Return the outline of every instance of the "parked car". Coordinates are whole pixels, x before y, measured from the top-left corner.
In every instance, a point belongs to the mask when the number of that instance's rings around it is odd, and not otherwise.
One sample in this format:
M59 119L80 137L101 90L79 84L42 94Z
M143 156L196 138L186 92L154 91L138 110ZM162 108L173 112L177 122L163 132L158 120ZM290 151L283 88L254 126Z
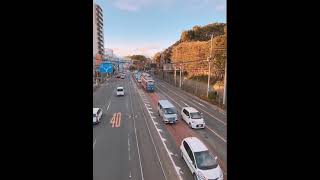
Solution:
M121 74L121 79L124 79L125 78L125 74Z
M217 162L217 157L212 154L204 144L204 143L199 140L198 138L194 137L189 137L182 140L180 147L182 160L183 159L185 161L191 172L195 180L223 180L223 173L218 163Z
M176 123L177 121L177 112L175 107L167 100L159 100L158 103L158 108L157 106L159 116L162 117L163 121L166 123Z
M124 88L122 87L117 87L117 93L116 91L117 95L118 96L124 96Z
M100 119L101 119L103 113L101 108L93 108L93 124L97 124L100 123Z
M202 114L194 108L192 107L183 107L181 111L181 116L183 121L184 120L189 126L190 127L194 129L195 128L205 128L205 123Z

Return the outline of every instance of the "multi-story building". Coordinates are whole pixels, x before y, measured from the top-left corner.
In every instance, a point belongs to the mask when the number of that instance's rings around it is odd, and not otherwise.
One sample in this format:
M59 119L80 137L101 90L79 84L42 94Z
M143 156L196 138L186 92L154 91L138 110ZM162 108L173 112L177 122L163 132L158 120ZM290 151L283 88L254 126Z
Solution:
M103 12L101 7L95 3L95 0L93 0L93 76L96 77L96 71L99 65L104 54L104 46L103 27L103 16L102 12Z
M93 0L93 57L92 55L93 63L93 77L97 76L96 75L95 73L96 65L95 60L96 62L96 55L98 51L97 50L97 39L96 35L97 31L96 33L97 30L95 12L96 12L95 7L95 0Z
M97 4L95 4L95 16L96 28L96 32L97 48L97 54L104 55L104 45L103 28L103 16L102 12L103 12L101 7Z

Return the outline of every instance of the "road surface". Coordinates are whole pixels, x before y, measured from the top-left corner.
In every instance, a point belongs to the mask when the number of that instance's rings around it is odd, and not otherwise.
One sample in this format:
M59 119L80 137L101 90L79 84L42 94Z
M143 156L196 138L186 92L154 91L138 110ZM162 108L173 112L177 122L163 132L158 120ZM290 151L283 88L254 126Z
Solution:
M160 80L156 80L156 87L154 93L148 93L143 90L140 84L135 81L128 72L125 79L110 78L95 91L93 97L93 107L98 107L103 109L103 116L100 124L93 126L93 180L123 180L127 179L142 180L179 180L177 179L189 180L193 179L191 174L187 166L180 156L179 148L182 138L190 136L195 136L201 139L208 147L212 152L218 156L220 165L225 174L226 180L226 149L226 128L227 122L225 114L221 113L212 106L187 93ZM167 99L174 104L179 112L183 106L190 106L194 107L203 113L208 128L201 130L192 130L180 119L176 125L166 125L162 122L157 113L156 104L159 99ZM124 87L125 92L125 96L117 97L115 91L118 86Z

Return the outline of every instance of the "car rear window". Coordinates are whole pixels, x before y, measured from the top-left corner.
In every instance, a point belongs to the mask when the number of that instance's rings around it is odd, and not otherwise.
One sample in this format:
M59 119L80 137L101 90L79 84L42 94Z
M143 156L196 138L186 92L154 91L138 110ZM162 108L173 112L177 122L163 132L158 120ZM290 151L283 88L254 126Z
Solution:
M123 89L119 89L116 91L123 91Z

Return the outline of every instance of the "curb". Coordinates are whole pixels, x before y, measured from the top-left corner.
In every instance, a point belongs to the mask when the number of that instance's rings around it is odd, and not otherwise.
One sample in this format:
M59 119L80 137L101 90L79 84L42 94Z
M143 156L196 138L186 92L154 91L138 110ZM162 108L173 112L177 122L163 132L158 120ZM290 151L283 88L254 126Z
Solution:
M193 94L186 91L182 89L180 89L186 93L191 95L196 98L200 101L208 105L208 106L212 106L214 110L215 110L224 115L226 115L226 111L215 105L210 103L211 102L208 102ZM175 87L175 86L164 80L161 81L163 81L171 86ZM159 80L162 80L158 78L156 78Z

